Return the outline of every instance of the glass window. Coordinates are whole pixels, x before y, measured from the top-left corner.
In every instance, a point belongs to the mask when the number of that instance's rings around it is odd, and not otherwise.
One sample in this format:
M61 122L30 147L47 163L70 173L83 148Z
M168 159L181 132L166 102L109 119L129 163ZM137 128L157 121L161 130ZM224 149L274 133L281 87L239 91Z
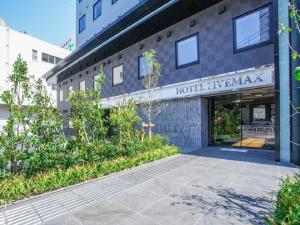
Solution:
M84 93L86 89L85 84L85 80L81 81L80 80L79 86L79 90L83 91Z
M38 58L37 54L38 54L37 50L32 50L32 60L36 62Z
M58 64L62 59L58 57L55 57L55 64Z
M93 9L93 20L96 20L100 15L101 17L102 11L102 2L103 1L99 0L94 4Z
M266 42L270 41L270 6L258 10L250 14L245 15L234 19L235 41L235 50L237 50L260 44Z
M54 64L54 56L50 55L49 56L49 63Z
M59 101L61 101L62 103L63 99L63 90L60 90L59 95Z
M85 31L86 25L86 15L83 15L79 20L79 33L81 33L84 29Z
M151 72L151 70L148 65L147 62L147 57L143 55L139 57L139 78L145 77L147 75Z
M42 53L42 61L47 62L49 61L49 55L45 53Z
M73 88L74 87L70 86L68 88L67 97L69 101L71 96L71 95L73 91Z
M177 67L180 67L193 64L199 62L199 39L197 34L192 36L181 40L176 42L176 57Z
M96 81L100 78L100 77L99 73L98 75L95 75L94 78L94 89L99 88L96 86L98 86Z
M112 4L114 4L119 0L112 0Z
M122 84L123 82L123 65L120 65L113 68L113 78L112 76L113 82L113 86L115 85Z

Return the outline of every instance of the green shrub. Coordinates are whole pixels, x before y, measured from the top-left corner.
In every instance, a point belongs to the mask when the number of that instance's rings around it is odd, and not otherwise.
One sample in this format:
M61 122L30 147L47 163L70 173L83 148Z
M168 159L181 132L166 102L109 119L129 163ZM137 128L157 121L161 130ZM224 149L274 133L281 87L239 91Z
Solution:
M273 225L300 225L300 174L293 177L289 177L282 179L282 183L280 188L277 194L277 200L275 203L270 216L268 216L266 220L268 224Z
M149 162L170 156L178 153L178 148L171 146L164 146L162 148L141 153L135 155L130 157L121 157L111 160L106 160L102 162L96 162L83 165L77 165L73 166L68 169L57 169L28 178L24 174L11 176L4 180L0 181L0 205L4 205L23 198L68 186L84 181L130 168Z

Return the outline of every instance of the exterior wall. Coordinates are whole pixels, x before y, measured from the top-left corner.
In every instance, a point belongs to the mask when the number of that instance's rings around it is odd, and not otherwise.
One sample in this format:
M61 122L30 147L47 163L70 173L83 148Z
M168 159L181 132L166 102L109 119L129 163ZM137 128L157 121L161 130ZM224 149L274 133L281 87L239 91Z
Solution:
M102 0L102 15L94 21L93 18L93 7L97 0L82 0L79 4L79 0L76 0L76 46L80 47L87 41L94 37L97 34L112 23L121 16L140 2L140 0L118 0L116 3L112 4L112 0ZM79 19L85 14L86 16L86 29L79 34Z
M153 122L155 125L154 132L168 137L171 144L181 147L185 151L201 147L207 147L208 143L207 141L208 127L208 116L207 112L208 108L206 99L199 97L192 98L185 98L166 101L166 106L162 112L158 116L154 118ZM145 115L141 112L140 114L144 122L145 120Z
M69 112L69 104L66 100L67 94L67 89L71 84L74 90L78 90L80 80L86 80L86 88L93 88L93 82L94 76L98 73L100 65L105 63L104 70L106 78L101 97L106 98L143 90L142 80L138 79L138 57L149 49L155 49L158 55L158 59L161 64L161 76L158 87L216 75L272 64L274 63L274 47L273 43L235 53L233 50L233 18L241 15L272 2L271 0L238 0L236 1L226 0L221 3L211 7L164 30L90 67L86 70L82 71L63 81L58 84L58 91L63 90L64 96L64 101L58 103L58 107L63 113L66 119ZM200 107L207 103L199 97L170 100L168 108L157 117L155 122L157 126L155 132L167 135L170 139L171 143L181 146L195 147L206 146L208 141L207 134L208 129L207 120L207 107ZM175 42L179 40L196 33L199 33L200 47L200 63L179 69L176 69L175 50ZM112 68L123 63L124 65L124 84L112 87ZM219 15L220 5L225 5L227 9L225 13ZM195 27L190 27L190 22L193 18L196 22ZM172 36L166 37L167 31L172 31ZM162 38L158 43L156 38L159 34ZM144 49L139 49L142 43ZM67 119L65 123L67 126Z
M70 54L70 51L51 44L22 33L13 30L7 27L0 26L0 68L1 74L0 87L0 91L7 89L7 79L8 75L12 72L14 62L19 54L21 55L23 59L27 62L28 66L28 74L36 76L34 77L39 78L52 68L54 67L54 64L47 63L42 60L42 52L64 59L63 58ZM32 51L33 49L38 51L38 59L36 62L32 60ZM49 86L49 91L55 101L56 99L56 91L50 89Z

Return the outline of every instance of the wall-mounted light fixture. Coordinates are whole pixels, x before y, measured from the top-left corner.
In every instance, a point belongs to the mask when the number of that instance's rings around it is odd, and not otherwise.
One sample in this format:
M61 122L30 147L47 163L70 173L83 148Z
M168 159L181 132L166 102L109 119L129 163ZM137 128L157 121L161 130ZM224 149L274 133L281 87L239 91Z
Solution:
M172 36L172 31L167 31L166 36L168 38Z
M226 7L227 6L224 5L220 6L218 10L219 12L218 11L219 15L220 15L226 12Z
M194 19L193 18L190 22L189 26L192 27L194 27L196 24L196 20Z

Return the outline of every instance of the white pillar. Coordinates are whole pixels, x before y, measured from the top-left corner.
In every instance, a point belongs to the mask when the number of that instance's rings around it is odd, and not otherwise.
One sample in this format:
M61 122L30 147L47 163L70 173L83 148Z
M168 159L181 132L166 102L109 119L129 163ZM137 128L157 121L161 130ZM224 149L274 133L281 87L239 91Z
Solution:
M280 161L285 162L290 162L290 102L290 70L289 59L290 57L289 52L289 48L287 40L289 40L289 32L284 32L279 35L279 77L280 85L279 83L280 91L280 150ZM289 23L289 17L288 0L278 0L278 10L279 22L288 25Z

